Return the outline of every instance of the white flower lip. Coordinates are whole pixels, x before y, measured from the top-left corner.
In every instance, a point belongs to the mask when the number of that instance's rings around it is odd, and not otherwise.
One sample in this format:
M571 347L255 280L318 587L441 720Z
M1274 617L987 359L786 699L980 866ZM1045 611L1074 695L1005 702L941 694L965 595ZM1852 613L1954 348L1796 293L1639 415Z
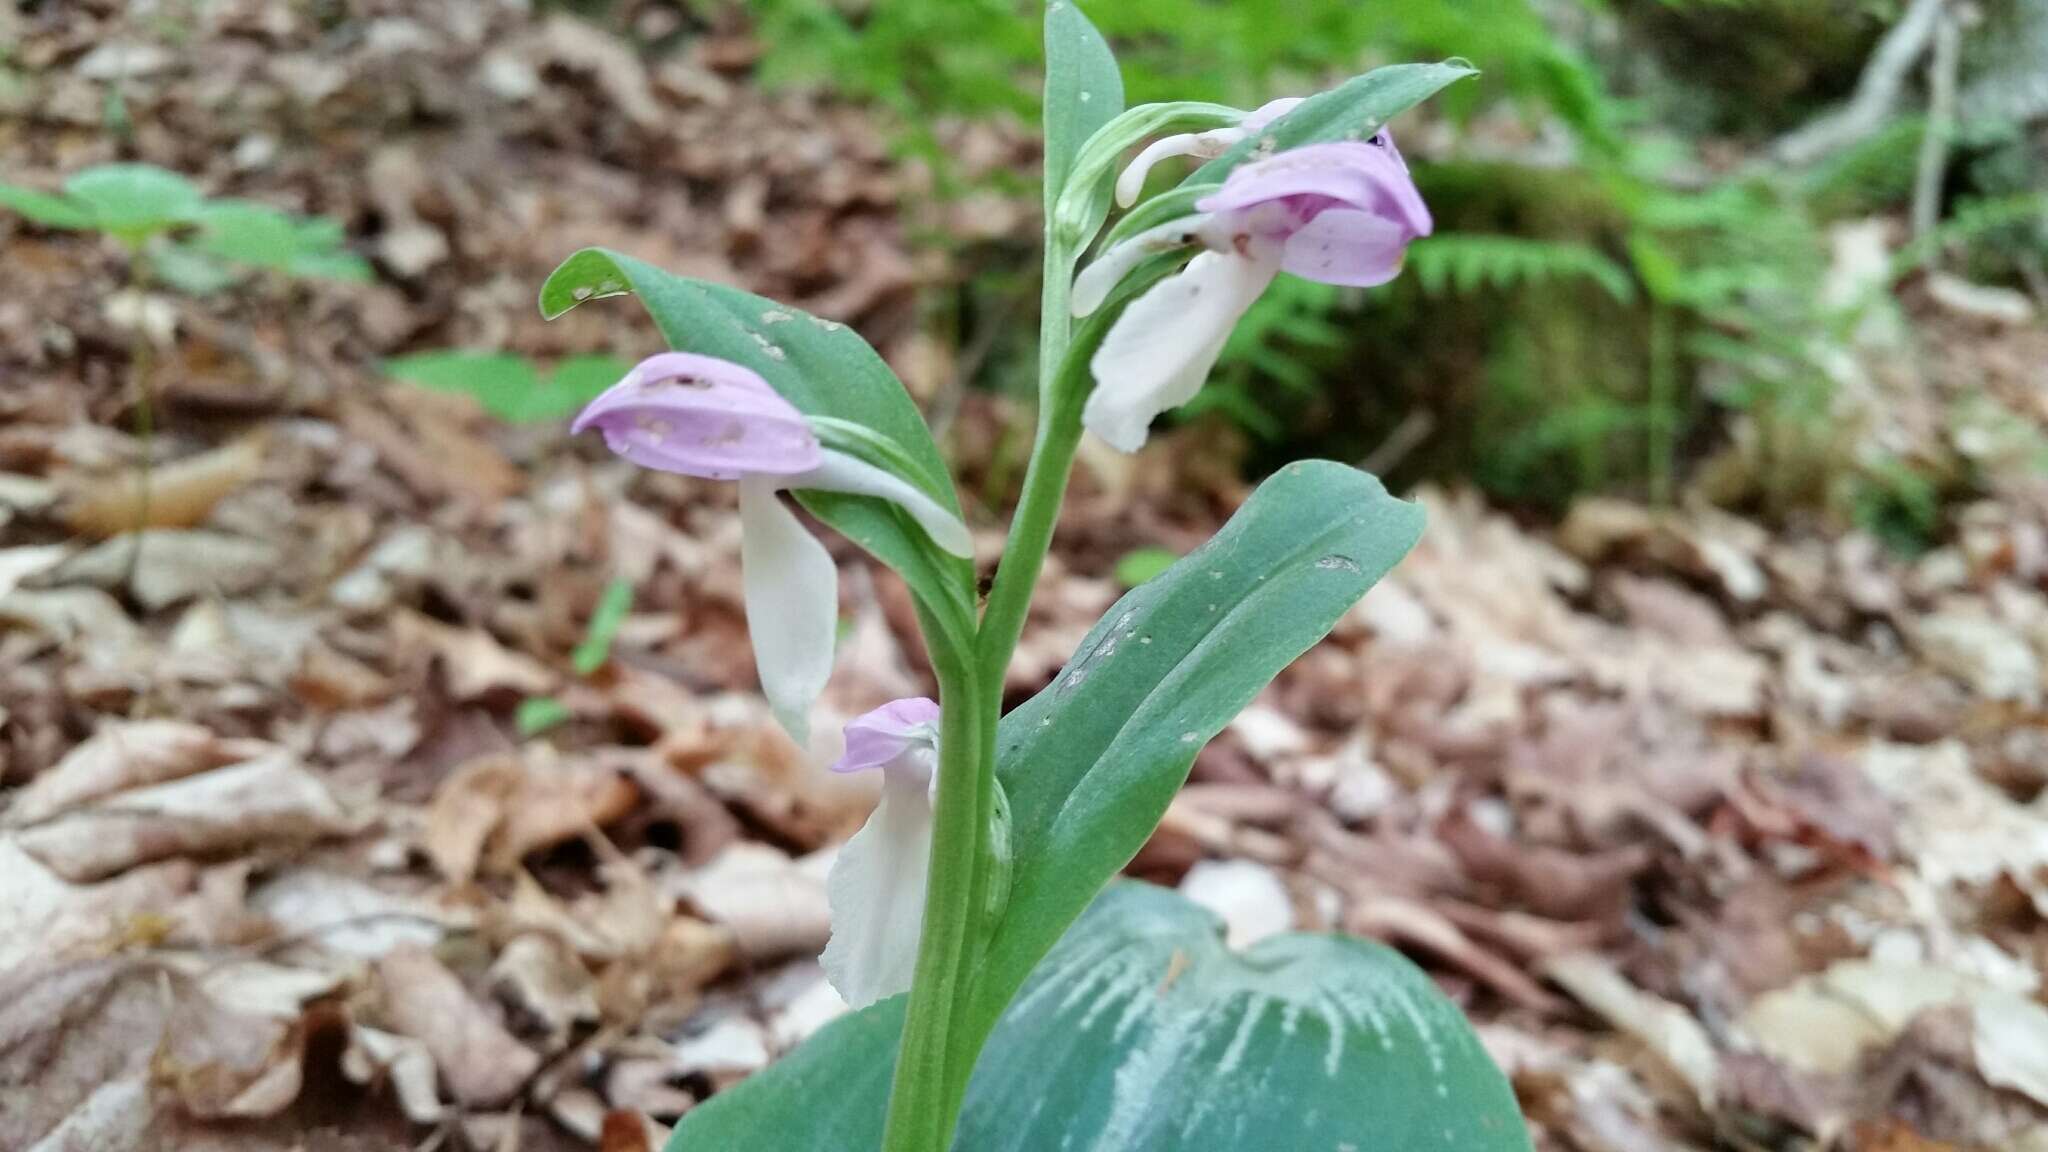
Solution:
M833 934L820 960L833 987L855 1009L909 989L915 969L928 876L934 815L933 793L936 782L938 706L926 698L894 701L847 724L846 754L832 769L841 773L877 769L883 772L882 796L866 823L840 850L826 882Z

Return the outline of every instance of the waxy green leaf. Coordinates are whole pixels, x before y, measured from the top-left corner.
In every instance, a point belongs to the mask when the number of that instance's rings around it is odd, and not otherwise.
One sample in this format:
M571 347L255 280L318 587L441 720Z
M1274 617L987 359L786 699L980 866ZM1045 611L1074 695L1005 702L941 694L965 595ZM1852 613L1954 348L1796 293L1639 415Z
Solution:
M592 247L573 254L551 274L540 292L540 312L550 320L589 300L636 293L672 348L733 361L757 372L800 411L861 426L891 442L918 466L903 477L957 514L959 506L943 460L913 400L874 349L844 325L729 286L677 276L622 254ZM969 562L941 552L907 515L888 502L869 497L805 490L797 495L807 509L898 571L927 602L952 613L956 620L971 620L973 576Z
M1244 1149L1352 1149L1356 1152L1526 1152L1530 1145L1512 1091L1454 1005L1408 960L1376 943L1334 936L1284 935L1237 954L1225 948L1214 916L1171 891L1125 882L1104 892L1040 967L996 1030L975 1069L953 1147L956 1152L1237 1152ZM902 1027L904 998L897 997L840 1019L782 1061L689 1113L676 1130L668 1152L708 1152L757 1147L789 1152L868 1152L879 1147L889 1080Z
M980 967L975 1000L984 1020L999 1013L1036 963L1150 836L1199 752L1272 678L1321 637L1418 540L1424 518L1419 506L1392 498L1370 474L1325 460L1291 464L1265 482L1214 538L1116 602L1053 683L1002 721L998 737L998 774L1010 801L1014 864L1009 900Z

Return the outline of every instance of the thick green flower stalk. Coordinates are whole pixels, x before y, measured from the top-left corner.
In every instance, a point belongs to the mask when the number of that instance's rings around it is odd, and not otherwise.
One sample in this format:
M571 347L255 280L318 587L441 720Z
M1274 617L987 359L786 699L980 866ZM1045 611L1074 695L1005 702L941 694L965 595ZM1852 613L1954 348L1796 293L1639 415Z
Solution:
M1324 93L1246 112L1202 103L1125 108L1110 49L1076 7L1055 2L1046 12L1046 219L1039 420L1031 460L985 603L976 600L969 533L936 445L900 384L858 335L780 304L593 249L565 261L541 292L548 316L598 296L638 293L671 343L593 403L576 423L640 466L736 482L748 620L763 689L781 722L801 741L832 667L837 583L831 556L784 502L785 493L903 576L915 600L940 698L897 701L849 723L838 771L880 771L881 802L839 855L828 884L834 928L823 966L852 1011L779 1064L684 1117L671 1147L868 1150L1268 1148L1526 1149L1512 1096L1459 1015L1410 964L1380 946L1335 937L1280 937L1241 957L1223 949L1207 916L1165 891L1106 886L1150 835L1203 744L1409 549L1421 515L1360 471L1322 461L1292 465L1267 482L1215 539L1112 607L1051 688L1006 717L1001 692L1083 437L1136 452L1156 419L1196 396L1237 320L1277 275L1366 288L1398 276L1407 243L1430 232L1430 217L1384 122L1470 72L1458 63L1383 68ZM1149 200L1144 188L1183 157L1206 162ZM1098 245L1113 204L1125 211Z

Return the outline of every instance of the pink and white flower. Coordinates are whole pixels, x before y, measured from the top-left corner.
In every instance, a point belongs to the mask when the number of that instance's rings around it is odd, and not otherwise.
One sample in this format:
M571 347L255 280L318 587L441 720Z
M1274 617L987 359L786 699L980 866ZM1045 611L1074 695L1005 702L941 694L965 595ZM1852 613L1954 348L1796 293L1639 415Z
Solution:
M849 455L823 448L803 415L753 370L713 357L671 352L649 357L586 407L571 429L598 429L612 451L641 466L712 479L737 481L739 488L745 609L763 690L781 723L802 743L808 738L808 712L830 676L837 622L837 575L830 554L776 495L786 489L821 489L879 497L899 505L945 552L971 556L971 537L961 520L924 492L891 473Z
M1282 270L1320 283L1369 287L1390 281L1400 268L1407 245L1433 229L1429 213L1391 136L1384 131L1370 139L1307 145L1238 166L1214 193L1196 202L1197 214L1143 232L1101 254L1076 280L1071 305L1077 317L1093 313L1128 273L1154 255L1197 244L1204 249L1182 271L1154 286L1123 312L1090 362L1096 385L1084 411L1084 424L1117 449L1132 452L1144 443L1152 417L1189 401L1201 387L1236 322Z
M826 882L833 932L821 960L829 980L847 1003L856 1009L910 988L919 944L933 830L939 718L939 705L926 698L900 699L856 718L845 726L845 754L830 770L842 773L878 769L883 773L882 796L864 826L840 850Z

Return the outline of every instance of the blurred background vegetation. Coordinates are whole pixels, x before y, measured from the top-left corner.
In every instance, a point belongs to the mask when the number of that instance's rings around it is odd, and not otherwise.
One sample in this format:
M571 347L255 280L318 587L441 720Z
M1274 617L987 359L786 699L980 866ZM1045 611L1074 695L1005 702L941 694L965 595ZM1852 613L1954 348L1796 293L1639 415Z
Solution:
M1399 129L1438 222L1438 235L1413 247L1408 274L1385 290L1349 292L1282 278L1237 333L1199 410L1237 425L1256 464L1311 452L1373 463L1401 480L1470 476L1499 500L1550 510L1585 492L1612 492L1668 501L1687 486L1757 515L1850 518L1909 548L1937 533L1944 500L1976 484L1968 465L1879 434L1867 364L1872 346L1914 338L1895 318L1896 287L1939 266L1972 283L2040 292L2048 250L2041 123L2048 110L2048 1L1907 4L1890 0L1302 0L1226 3L1209 0L1083 0L1086 10L1120 46L1131 100L1209 99L1251 106L1387 62L1463 55L1484 71ZM753 0L750 6L769 84L820 87L889 111L900 150L932 165L934 196L960 198L977 190L951 171L940 128L964 120L1034 117L1035 5L1025 0ZM975 272L932 306L964 345L998 322L975 383L994 389L1028 388L1032 254L995 245L957 262ZM1968 395L1939 420L1984 420L1983 395ZM1874 113L1845 129L1839 110L1859 94ZM1930 114L1929 91L1944 70L1956 93Z

